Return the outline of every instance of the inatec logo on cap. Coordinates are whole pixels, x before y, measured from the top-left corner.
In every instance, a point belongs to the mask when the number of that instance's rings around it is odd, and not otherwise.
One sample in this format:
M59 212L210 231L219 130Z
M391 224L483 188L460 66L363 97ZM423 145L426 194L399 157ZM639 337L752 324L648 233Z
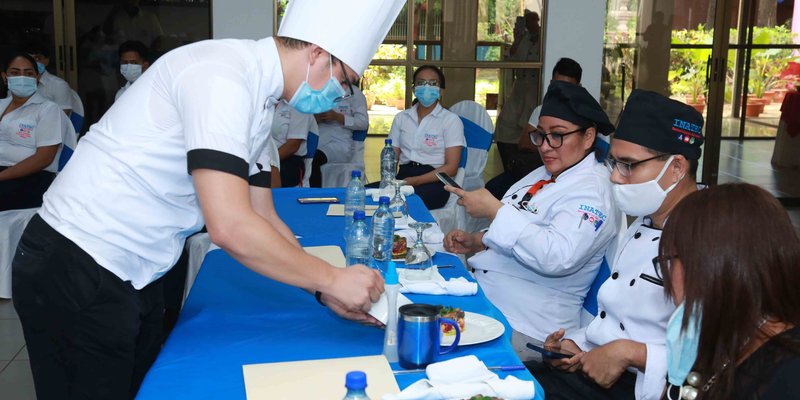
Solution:
M692 123L679 119L675 119L671 130L677 133L676 139L680 142L691 144L693 144L701 138L701 131L702 127L696 124Z

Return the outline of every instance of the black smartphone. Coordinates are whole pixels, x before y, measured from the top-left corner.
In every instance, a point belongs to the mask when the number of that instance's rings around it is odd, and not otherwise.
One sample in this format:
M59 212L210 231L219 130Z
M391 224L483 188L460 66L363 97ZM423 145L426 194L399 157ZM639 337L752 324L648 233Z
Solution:
M542 347L532 343L527 343L526 345L528 348L540 353L544 358L553 359L564 359L573 357L573 355L564 353L553 352L545 349Z
M439 180L446 185L452 186L459 189L462 189L452 178L443 172L437 172L436 175Z
M339 199L336 197L307 197L305 198L298 198L297 201L302 204L308 204L329 203L339 203Z

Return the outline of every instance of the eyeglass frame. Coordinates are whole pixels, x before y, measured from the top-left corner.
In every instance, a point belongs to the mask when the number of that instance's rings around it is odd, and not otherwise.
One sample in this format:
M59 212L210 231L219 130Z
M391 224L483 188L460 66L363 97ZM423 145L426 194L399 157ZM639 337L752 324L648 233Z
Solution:
M427 80L425 79L419 79L412 83L414 87L425 86L429 86L440 87L440 82L436 79Z
M664 153L642 160L631 162L626 162L618 160L614 158L609 154L604 162L604 163L609 170L612 174L615 168L619 171L620 175L626 178L630 177L633 173L633 169L637 166L649 161L651 161L659 158L671 156L671 154ZM619 167L624 165L628 172L623 172L623 169Z
M680 257L677 255L660 255L652 259L652 261L656 274L657 278L663 280L663 273L668 273L671 269L671 262L673 259L677 259Z
M347 72L344 65L343 61L337 58L333 57L337 61L338 61L341 67L343 74L344 78L345 79L339 82L342 85L346 85L350 93L336 98L334 101L336 103L354 96L353 84L347 76Z
M581 127L575 130L563 133L547 133L542 130L537 128L533 131L529 133L529 137L534 146L539 147L545 142L552 148L555 149L562 147L563 143L564 137L572 134L577 132L586 131L590 127ZM561 138L558 146L553 146L550 140L550 136ZM537 144L535 138L534 134L537 134L543 138L541 143Z

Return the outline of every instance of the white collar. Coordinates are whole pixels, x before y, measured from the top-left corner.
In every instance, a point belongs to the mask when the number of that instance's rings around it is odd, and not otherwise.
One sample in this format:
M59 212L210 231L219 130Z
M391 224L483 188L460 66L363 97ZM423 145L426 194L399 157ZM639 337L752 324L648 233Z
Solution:
M558 178L556 178L556 182L564 179L572 174L585 169L589 169L594 167L598 163L595 156L595 152L591 151L590 153L585 156L582 160L575 164L562 171ZM545 170L550 178L553 175L547 171L545 166Z
M25 103L16 110L18 110L23 108L29 105L40 104L48 101L36 91L32 96L27 99ZM11 102L13 98L10 94L9 96L0 100L0 112L5 111L5 110Z
M419 118L418 109L419 103L417 103L407 110L406 110L413 118L418 124L420 123ZM425 117L437 117L444 109L441 104L442 103L437 101L436 107Z
M259 67L262 77L259 92L259 98L265 95L265 108L273 106L280 101L284 87L283 73L281 65L280 58L274 38L269 37L256 41L260 50L257 54Z

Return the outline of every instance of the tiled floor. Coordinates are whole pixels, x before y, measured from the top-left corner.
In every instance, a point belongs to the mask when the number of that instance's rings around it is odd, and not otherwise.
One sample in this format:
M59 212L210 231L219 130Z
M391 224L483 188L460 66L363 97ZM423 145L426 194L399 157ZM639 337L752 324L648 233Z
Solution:
M35 400L35 394L31 372L21 326L11 300L0 299L0 397L4 400Z

